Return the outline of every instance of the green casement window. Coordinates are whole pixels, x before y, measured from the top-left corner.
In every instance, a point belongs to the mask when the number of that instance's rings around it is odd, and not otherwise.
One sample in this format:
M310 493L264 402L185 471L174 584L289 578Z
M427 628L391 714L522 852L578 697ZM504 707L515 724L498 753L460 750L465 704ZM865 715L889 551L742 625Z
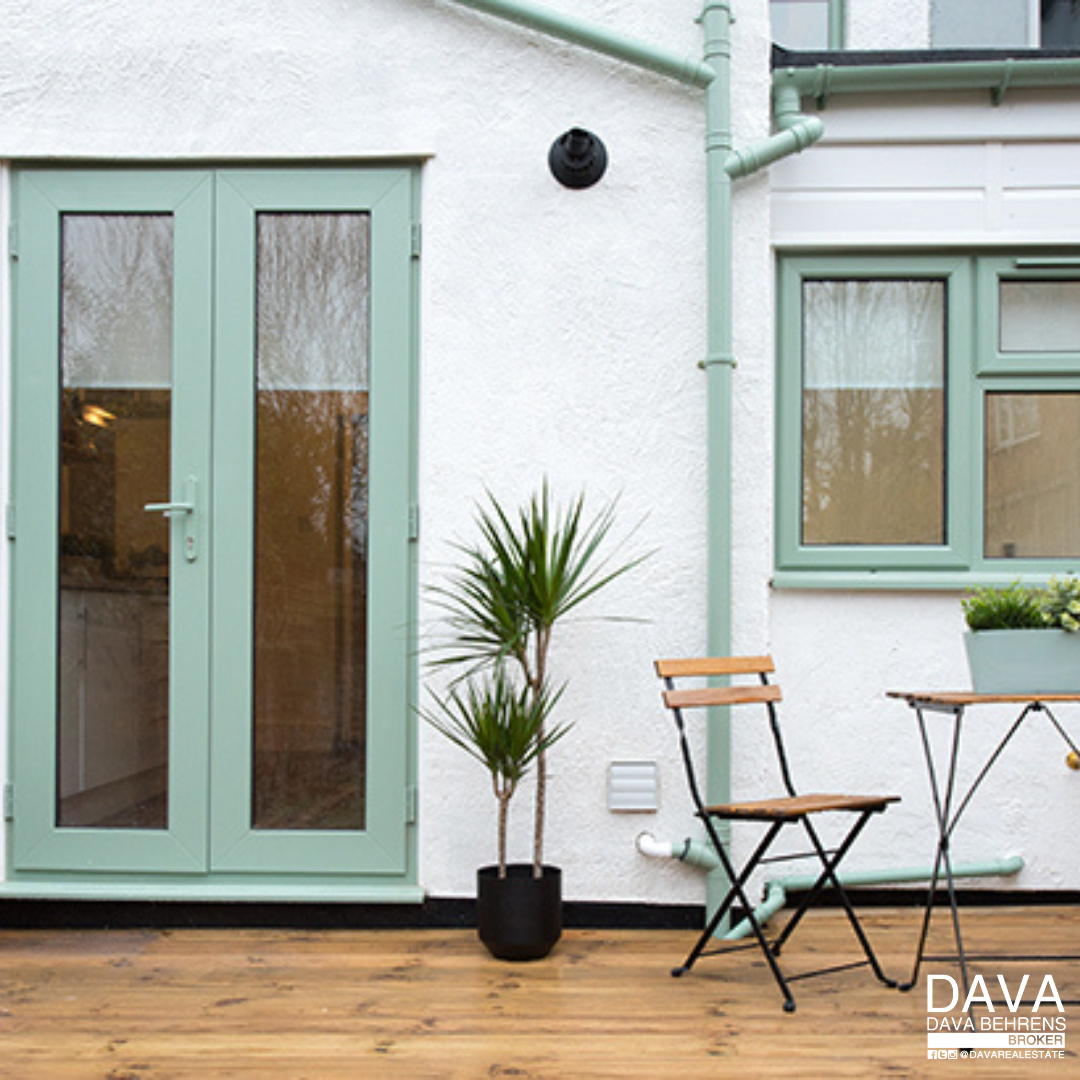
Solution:
M409 873L410 693L412 426L412 243L416 182L410 169L19 169L14 189L19 251L15 274L14 423L14 787L13 878L47 872L88 876L166 874L194 885L261 881L268 896L282 879L360 883Z
M770 0L769 8L773 41L786 49L817 51L842 49L844 45L844 0Z
M1044 574L1080 568L1080 262L1054 253L958 257L936 255L784 257L779 272L777 569L779 580L891 580L898 584L955 584L973 576Z

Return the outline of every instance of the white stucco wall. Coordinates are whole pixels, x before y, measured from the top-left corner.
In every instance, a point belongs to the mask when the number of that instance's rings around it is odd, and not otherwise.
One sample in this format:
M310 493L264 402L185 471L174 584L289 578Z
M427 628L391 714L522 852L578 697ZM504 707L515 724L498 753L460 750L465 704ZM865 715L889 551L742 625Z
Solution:
M633 838L644 828L671 840L693 831L669 721L661 709L651 663L656 656L699 653L705 642L706 507L705 324L704 112L701 92L438 0L196 0L182 5L129 0L21 0L0 24L0 158L311 160L430 154L423 169L420 423L421 583L435 581L455 541L470 536L472 502L487 488L508 502L523 500L548 476L557 495L585 490L593 507L619 495L618 536L632 533L626 550L656 553L594 606L593 613L635 616L642 622L576 621L556 644L556 671L570 681L560 712L577 725L553 756L548 856L563 866L570 900L696 902L704 895L697 871L637 855ZM912 719L882 695L888 687L963 683L959 612L954 595L775 591L771 589L774 396L772 231L781 244L832 242L798 200L832 197L844 228L843 199L813 177L868 125L837 105L824 146L735 186L735 398L734 636L736 650L776 654L793 723L793 752L806 784L896 789L906 802L875 826L855 865L924 864L931 854L928 795ZM472 895L474 868L494 853L494 805L480 768L425 727L419 735L420 882L436 897ZM972 820L971 856L1025 855L1025 887L1077 886L1076 873L1059 855L1069 826L1044 820L1046 806L1076 806L1078 778L1062 775L1061 754L1034 736L999 779L991 813ZM769 110L767 0L737 0L733 40L733 122L737 147L767 134ZM551 5L690 56L700 56L699 0L555 0ZM593 129L609 147L610 169L601 184L583 193L561 189L546 171L549 143L573 124ZM855 49L925 45L927 6L852 2L848 44ZM656 760L661 768L661 809L654 815L613 816L605 807L607 765L622 759ZM734 790L745 793L764 773L762 729L735 726ZM513 853L526 856L527 790L518 798ZM930 102L927 111L889 117L916 130L938 115ZM874 243L883 215L866 223L858 243ZM421 603L421 640L432 630L432 608ZM846 175L858 187L858 162Z

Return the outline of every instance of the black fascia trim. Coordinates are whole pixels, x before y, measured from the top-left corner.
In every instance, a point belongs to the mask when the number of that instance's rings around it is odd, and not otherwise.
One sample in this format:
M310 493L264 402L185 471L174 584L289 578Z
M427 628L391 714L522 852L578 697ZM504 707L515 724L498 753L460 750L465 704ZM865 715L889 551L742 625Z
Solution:
M0 927L9 930L57 930L279 929L288 930L475 928L476 899L429 899L421 905L140 901L77 901L13 899L0 900ZM680 930L699 929L704 925L705 907L699 904L652 904L628 902L566 902L563 909L563 927L569 929L633 929ZM1080 892L1073 890L1007 890L958 888L957 899L962 906L1002 906L1027 907L1080 904ZM847 892L854 902L866 907L923 908L927 898L926 888L848 887ZM840 905L834 890L826 890L818 897L818 906L829 908ZM935 904L948 904L947 895L939 888ZM795 891L788 894L789 905L802 895ZM736 909L732 916L737 922L744 914Z
M788 68L810 68L824 65L838 67L892 66L919 64L954 64L958 63L1015 60L1043 60L1080 58L1080 48L1072 49L939 49L860 51L854 50L808 51L789 50L773 44L771 62L773 70Z

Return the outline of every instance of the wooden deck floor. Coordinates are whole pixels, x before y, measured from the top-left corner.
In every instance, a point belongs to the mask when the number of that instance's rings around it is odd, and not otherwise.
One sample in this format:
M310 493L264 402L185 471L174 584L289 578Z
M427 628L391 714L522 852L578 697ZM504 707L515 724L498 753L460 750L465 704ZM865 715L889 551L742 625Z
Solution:
M1030 976L1035 985L1050 971L1065 1005L1068 1059L1058 1061L970 1063L927 1060L926 981L907 995L883 988L862 968L795 985L798 1012L786 1016L766 968L752 953L706 960L679 981L668 974L695 936L683 931L570 931L547 961L515 965L490 960L470 931L0 931L0 1076L18 1078L291 1077L715 1077L943 1076L958 1068L967 1076L1080 1076L1080 1010L1080 963L984 964L985 975ZM1080 908L996 909L966 911L965 925L972 948L1034 952L1080 950ZM794 937L786 959L789 969L850 960L852 940L841 914L822 910ZM920 913L906 909L867 911L865 921L888 971L907 973ZM952 967L936 961L929 973L956 973Z

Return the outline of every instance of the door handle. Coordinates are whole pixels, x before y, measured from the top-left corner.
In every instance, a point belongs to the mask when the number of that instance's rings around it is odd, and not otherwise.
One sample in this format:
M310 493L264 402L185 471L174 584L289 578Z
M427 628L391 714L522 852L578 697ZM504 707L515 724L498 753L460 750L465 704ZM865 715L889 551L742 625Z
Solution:
M188 562L193 562L197 559L198 549L196 530L196 518L198 487L196 478L190 475L185 482L185 500L157 503L148 503L144 505L144 512L159 512L169 519L180 517L185 518L184 554Z
M194 504L183 502L176 502L172 503L149 503L144 506L144 510L148 512L161 512L164 516L169 517L193 513L195 509Z

